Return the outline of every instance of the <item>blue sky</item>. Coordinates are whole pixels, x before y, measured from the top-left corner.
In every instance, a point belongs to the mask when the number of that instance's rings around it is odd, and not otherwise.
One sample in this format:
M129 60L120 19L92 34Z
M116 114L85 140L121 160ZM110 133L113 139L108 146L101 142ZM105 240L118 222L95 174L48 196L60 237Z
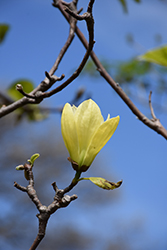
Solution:
M123 184L121 188L121 196L117 203L109 205L102 211L99 212L103 222L100 227L104 230L108 221L109 214L112 213L112 221L114 225L114 218L119 218L123 224L127 224L131 221L135 220L144 221L144 228L145 232L143 243L140 242L140 236L134 244L134 249L149 249L148 246L157 246L157 250L166 249L167 245L166 235L167 229L167 201L166 197L167 183L166 179L167 173L166 161L167 163L166 143L165 139L141 123L137 119L123 102L114 92L111 88L102 78L94 79L82 75L69 86L61 92L43 103L43 105L52 106L62 105L71 98L78 87L85 86L87 92L92 94L92 97L99 105L105 118L109 112L113 116L120 115L121 119L117 130L112 138L97 157L92 167L103 157L105 162L105 166L110 173L114 175L112 181L118 181L123 178ZM1 89L4 90L14 81L20 78L27 78L33 81L37 86L44 78L44 74L45 70L49 71L68 35L68 26L65 20L59 12L51 6L51 1L41 0L26 1L16 0L7 0L0 4L0 22L9 23L11 27L5 41L0 48L0 75ZM126 60L156 46L155 39L156 34L162 35L162 44L165 44L167 40L167 5L162 1L148 0L138 4L133 1L128 0L128 14L124 13L119 1L114 1L106 0L103 7L101 1L96 1L94 8L95 28L95 45L94 50L99 57L104 57L111 61ZM59 76L63 73L68 77L71 72L76 68L83 55L85 50L76 37L71 47L65 56L56 74ZM138 50L136 50L125 43L125 37L128 33L132 33L135 39L140 45ZM60 127L60 117L51 115L49 119L42 124L41 130L53 121ZM136 104L141 111L150 117L149 110L136 102ZM160 114L161 123L167 128L167 123L166 114ZM89 230L89 223L85 222L89 216L89 211L84 217L84 224L85 230ZM86 36L85 27L85 23L79 23L78 25ZM79 6L84 6L84 10L86 10L85 0L79 1ZM83 222L80 217L78 212L78 223ZM88 221L96 221L96 218L91 217ZM101 230L96 228L97 233L101 234ZM36 130L38 125L32 125ZM112 227L108 226L108 230L112 230ZM102 176L104 166L101 168ZM107 175L102 177L107 179ZM90 173L86 173L88 177ZM105 238L105 234L101 236Z

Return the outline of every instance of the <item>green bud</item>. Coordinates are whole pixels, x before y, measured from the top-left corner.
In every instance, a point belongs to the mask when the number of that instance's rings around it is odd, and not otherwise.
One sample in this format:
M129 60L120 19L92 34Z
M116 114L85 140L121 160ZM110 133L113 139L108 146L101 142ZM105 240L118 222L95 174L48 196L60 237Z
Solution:
M20 165L16 167L16 170L24 170L24 166L22 165Z

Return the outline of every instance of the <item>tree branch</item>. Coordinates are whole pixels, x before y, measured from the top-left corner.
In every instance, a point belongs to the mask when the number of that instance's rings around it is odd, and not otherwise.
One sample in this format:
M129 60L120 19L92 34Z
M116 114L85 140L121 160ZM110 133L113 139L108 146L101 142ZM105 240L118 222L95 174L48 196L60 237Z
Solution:
M38 222L39 220L38 230L38 234L29 250L35 250L42 240L44 238L47 225L49 219L51 215L59 209L62 208L67 207L73 200L77 199L77 195L75 195L75 194L71 196L67 195L64 194L67 193L67 189L70 190L79 182L77 182L72 188L71 184L66 188L64 190L58 189L58 188L55 182L53 183L52 184L53 188L55 191L55 195L54 200L48 207L42 204L39 199L34 188L34 179L32 170L32 166L29 164L25 164L24 167L24 171L26 171L26 175L25 176L29 181L29 185L26 187L24 187L15 182L14 183L14 187L15 187L23 192L27 193L29 197L35 205L39 212L39 214L37 214Z
M70 28L69 35L65 44L61 50L54 64L50 70L49 73L45 72L46 77L45 78L32 92L28 94L24 92L22 86L17 86L17 90L24 96L23 98L17 101L13 102L8 98L5 97L5 95L1 94L0 95L4 100L6 105L9 105L7 106L3 106L0 110L0 118L27 104L32 103L40 103L43 99L42 94L43 92L48 90L55 82L64 79L64 74L60 77L53 76L54 72L57 70L58 66L71 43L74 37L74 32L76 24L76 19L75 19L71 17L71 20L69 20L70 24ZM68 6L73 9L73 11L76 9L77 1L74 1L74 5Z
M159 120L155 122L155 121L149 119L138 109L126 94L119 85L119 84L115 82L105 69L96 55L93 50L92 50L90 54L91 57L98 70L101 75L109 84L116 92L129 108L137 117L140 121L141 121L147 126L158 133L159 134L161 134L166 140L167 138L167 131L160 122ZM82 43L87 50L88 48L88 43L82 32L81 32L77 26L76 27L75 32ZM69 22L69 18L63 8L60 0L59 0L56 7L59 9L68 22Z
M60 77L54 76L53 74L58 67L59 64L64 55L71 43L74 37L74 32L76 25L76 20L72 16L68 17L68 18L70 25L70 29L69 36L56 61L53 66L49 72L45 72L46 78L30 93L29 94L25 93L21 86L17 86L18 91L24 95L25 96L21 99L7 106L3 106L0 110L0 118L12 112L17 109L17 108L22 107L27 104L38 104L43 101L43 99L51 96L55 94L63 89L68 85L75 79L76 79L81 72L86 63L88 59L94 43L93 39L94 35L94 31L93 28L94 22L92 14L92 9L94 1L95 0L90 0L87 11L82 19L85 19L87 24L89 35L89 43L88 48L84 57L80 65L70 78L66 80L63 84L59 86L55 89L49 92L46 92L55 82L64 79L64 74ZM68 4L63 1L62 4L66 5L66 9L67 9L72 12L74 16L79 14L78 13L82 10L77 11L76 6L78 1L77 0L73 0L72 2Z
M94 21L92 13L92 9L94 1L95 0L90 0L88 7L87 12L80 16L76 13L72 11L66 7L65 10L79 20L84 20L86 21L89 34L89 43L87 47L87 50L83 59L81 63L75 72L62 84L53 90L52 91L43 93L43 96L44 98L49 97L59 92L67 86L75 79L77 78L83 69L88 59L93 48L94 42ZM60 3L61 2L53 1L57 3L54 4L53 5L57 7ZM68 19L70 23L70 19L68 17Z
M51 76L50 77L49 73L45 72L46 76L45 80L40 83L33 91L17 101L14 102L7 106L5 106L3 105L0 110L0 118L14 111L19 108L24 106L27 104L36 104L40 103L43 99L43 95L42 97L43 92L48 90L56 81L59 81L63 79L64 77L63 73L61 77L53 76L55 75ZM24 93L24 91L20 91L22 92L23 95Z

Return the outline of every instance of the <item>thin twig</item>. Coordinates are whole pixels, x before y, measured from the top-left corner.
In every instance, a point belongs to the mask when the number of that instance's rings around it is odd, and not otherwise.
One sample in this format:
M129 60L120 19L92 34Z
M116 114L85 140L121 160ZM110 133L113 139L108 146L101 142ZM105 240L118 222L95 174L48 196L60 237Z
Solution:
M44 98L49 97L59 92L67 86L74 80L77 78L83 69L88 59L93 48L94 42L94 21L92 13L92 9L94 1L95 0L90 0L88 7L87 12L83 14L81 20L85 19L84 20L86 21L89 34L89 43L87 49L87 50L83 59L81 63L75 72L62 84L53 90L48 92L43 93L43 96ZM76 17L78 17L78 14L74 13L72 14ZM69 13L73 13L70 11L69 9ZM70 23L70 20L69 21Z
M26 93L23 89L23 88L21 84L17 84L16 86L16 90L20 92L23 96L34 99L36 99L36 96Z
M65 53L69 47L73 40L75 35L74 36L75 32L75 29L77 21L76 19L71 16L69 19L70 26L69 35L65 44L62 48L53 66L49 72L50 75L53 75L57 69ZM74 12L77 12L76 5L77 7L77 1L69 3L66 6L68 6L69 9ZM63 4L65 5L65 3Z
M14 182L14 187L15 187L19 190L24 191L22 192L27 192L27 188L18 184L17 182Z
M154 112L152 105L151 99L152 93L152 91L150 91L149 98L149 105L152 117L155 122L157 119Z

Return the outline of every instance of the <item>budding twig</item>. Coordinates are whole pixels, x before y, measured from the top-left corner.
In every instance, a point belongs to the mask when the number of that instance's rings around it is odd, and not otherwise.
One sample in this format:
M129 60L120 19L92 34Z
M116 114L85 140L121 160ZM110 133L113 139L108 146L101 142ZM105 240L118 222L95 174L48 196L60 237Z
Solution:
M25 164L24 167L24 171L26 171L26 177L29 181L29 185L26 187L24 187L15 182L14 183L14 187L15 187L19 190L27 193L29 197L35 205L39 212L39 214L37 214L38 222L39 220L38 232L37 236L29 250L35 250L42 240L44 238L47 225L49 219L51 215L59 209L62 208L67 207L70 203L76 199L77 199L77 195L71 195L73 196L65 195L67 188L63 190L59 189L58 188L55 182L52 185L55 192L54 201L48 206L43 205L39 199L37 195L36 191L34 187L34 179L32 170L32 166L29 164ZM75 186L74 184L72 188L70 184L69 187L69 191L70 190Z

